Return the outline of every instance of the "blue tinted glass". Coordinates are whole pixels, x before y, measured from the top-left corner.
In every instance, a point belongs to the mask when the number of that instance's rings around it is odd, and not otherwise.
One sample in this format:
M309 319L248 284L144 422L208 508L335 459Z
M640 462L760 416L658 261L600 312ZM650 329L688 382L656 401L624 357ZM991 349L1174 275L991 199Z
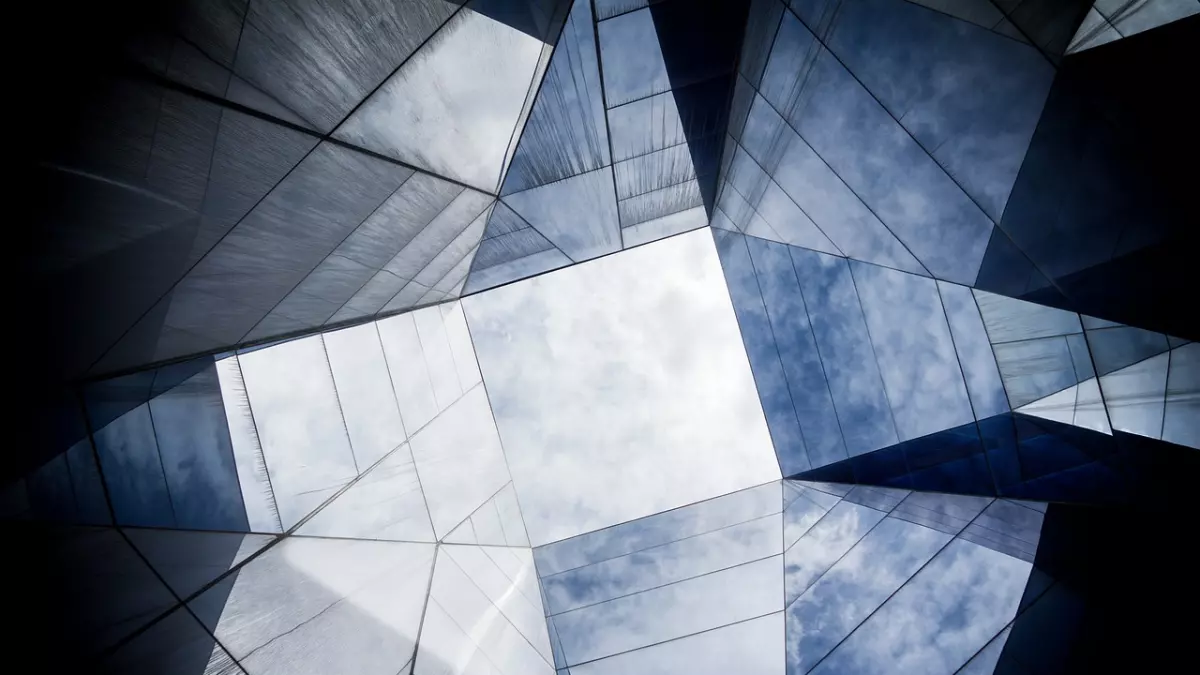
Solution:
M791 253L804 296L818 349L821 355L849 454L855 455L898 442L897 434L851 273L846 260L799 249L792 248Z

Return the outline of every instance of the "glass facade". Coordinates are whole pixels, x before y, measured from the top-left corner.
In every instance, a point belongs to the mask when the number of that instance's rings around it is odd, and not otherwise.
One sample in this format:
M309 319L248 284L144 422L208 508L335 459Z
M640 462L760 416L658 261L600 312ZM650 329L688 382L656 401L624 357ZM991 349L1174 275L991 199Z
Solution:
M135 2L50 16L72 75L35 63L27 96L36 103L19 156L20 200L33 200L34 228L18 250L20 334L18 436L0 471L0 529L11 553L16 642L47 671L203 675L644 675L1027 674L1168 671L1185 662L1188 635L1163 606L1196 592L1187 545L1200 459L1200 328L1187 300L1197 250L1188 171L1200 146L1185 84L1200 38L1196 0L221 0L174 0L154 9Z

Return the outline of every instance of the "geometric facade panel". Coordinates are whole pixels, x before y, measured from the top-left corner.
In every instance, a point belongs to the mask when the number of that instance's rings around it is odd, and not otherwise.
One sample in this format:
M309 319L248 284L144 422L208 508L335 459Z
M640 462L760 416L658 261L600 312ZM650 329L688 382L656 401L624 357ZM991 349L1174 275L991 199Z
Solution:
M968 289L910 274L722 230L713 231L783 474L791 475L1006 411L1004 392L980 314Z

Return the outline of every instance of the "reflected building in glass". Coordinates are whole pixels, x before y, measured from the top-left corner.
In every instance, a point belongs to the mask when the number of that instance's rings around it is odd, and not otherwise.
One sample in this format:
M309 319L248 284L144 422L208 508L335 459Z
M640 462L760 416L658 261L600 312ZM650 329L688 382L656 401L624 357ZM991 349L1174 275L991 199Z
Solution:
M1188 299L1198 247L1190 201L1200 140L1185 83L1200 40L1197 0L276 0L172 1L158 8L136 3L50 15L71 74L34 64L19 75L35 110L20 134L18 199L34 203L31 235L18 249L19 429L0 474L0 521L13 561L15 640L49 672L200 675L784 675L864 673L1024 675L1175 670L1186 656L1185 624L1162 609L1196 594L1188 537L1200 449L1200 329Z

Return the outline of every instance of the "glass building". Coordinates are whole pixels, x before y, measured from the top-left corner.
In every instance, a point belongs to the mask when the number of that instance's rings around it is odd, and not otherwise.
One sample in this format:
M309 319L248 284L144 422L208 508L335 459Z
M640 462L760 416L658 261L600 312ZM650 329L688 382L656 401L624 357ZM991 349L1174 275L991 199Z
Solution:
M0 466L0 525L10 566L10 654L27 653L35 672L200 675L640 675L1039 674L1188 671L1195 599L1193 494L1200 476L1200 317L1193 298L1200 242L1195 214L1200 3L1196 0L181 0L28 10L54 55L21 67L16 201L32 206L17 253L17 435Z

